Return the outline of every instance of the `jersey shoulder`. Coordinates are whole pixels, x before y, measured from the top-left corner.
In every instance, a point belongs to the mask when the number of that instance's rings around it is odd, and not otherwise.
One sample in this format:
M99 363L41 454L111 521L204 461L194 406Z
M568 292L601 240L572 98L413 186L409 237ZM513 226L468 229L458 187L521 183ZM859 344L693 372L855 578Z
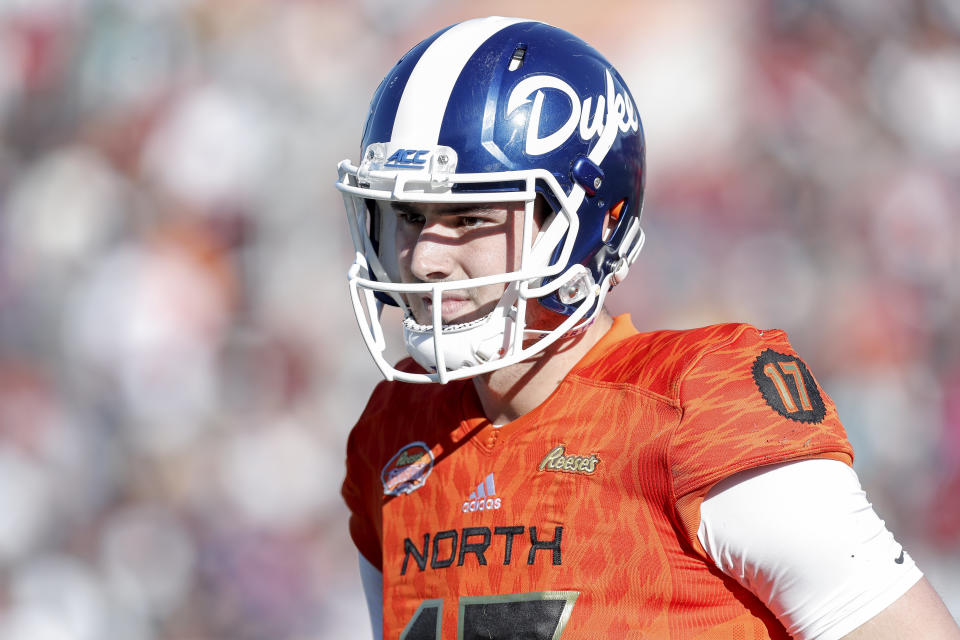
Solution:
M380 542L382 535L381 506L385 495L403 492L405 486L416 486L432 469L432 455L429 451L435 440L431 435L450 422L449 416L456 418L460 396L456 382L445 385L427 385L383 380L376 385L363 411L349 434L346 450L346 475L340 492L350 511L350 534L361 553L375 567L382 568L382 553ZM417 365L409 358L397 365L400 370L417 371ZM417 465L427 457L431 461L425 472ZM404 472L407 467L414 470Z
M629 385L643 388L675 401L679 401L681 383L684 377L708 356L719 352L729 356L735 352L754 353L761 342L786 344L786 334L780 330L761 330L747 323L725 323L684 330L661 330L635 334L608 347L605 353L586 367L577 371L577 375L600 383Z
M368 399L365 407L354 429L358 429L371 422L377 423L386 418L402 415L403 411L414 405L423 405L435 397L449 392L449 387L457 385L422 384L391 380L381 380L375 386ZM425 371L411 358L405 358L394 366L401 372L421 373Z
M458 424L464 419L465 392L470 380L457 380L444 384L423 384L383 380L378 383L371 394L364 409L351 432L350 440L363 443L363 448L373 450L378 442L385 450L379 453L393 453L392 448L404 445L411 439L420 440ZM411 358L406 358L397 364L397 370L413 372L424 372Z

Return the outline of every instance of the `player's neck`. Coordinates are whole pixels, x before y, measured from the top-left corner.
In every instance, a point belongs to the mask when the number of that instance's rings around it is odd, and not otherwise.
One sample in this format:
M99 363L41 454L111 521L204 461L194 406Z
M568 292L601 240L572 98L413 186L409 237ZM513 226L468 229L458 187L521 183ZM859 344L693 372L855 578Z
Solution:
M505 424L520 417L542 404L559 385L568 372L575 366L606 333L612 325L612 317L603 309L592 325L581 334L567 339L561 339L538 356L515 365L473 378L473 383L486 417L496 424Z

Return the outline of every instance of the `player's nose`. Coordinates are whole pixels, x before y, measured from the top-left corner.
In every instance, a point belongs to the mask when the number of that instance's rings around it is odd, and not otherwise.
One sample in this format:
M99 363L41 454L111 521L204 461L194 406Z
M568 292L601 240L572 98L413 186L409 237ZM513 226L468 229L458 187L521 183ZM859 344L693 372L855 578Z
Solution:
M447 279L452 275L455 268L456 238L444 224L426 224L421 230L412 251L411 264L411 272L420 281L437 281Z

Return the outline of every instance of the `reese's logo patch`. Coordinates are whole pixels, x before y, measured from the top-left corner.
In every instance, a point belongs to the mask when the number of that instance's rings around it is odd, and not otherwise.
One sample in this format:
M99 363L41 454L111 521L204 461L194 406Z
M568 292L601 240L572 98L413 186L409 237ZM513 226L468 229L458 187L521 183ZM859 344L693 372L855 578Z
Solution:
M433 468L434 457L432 452L425 442L413 442L400 449L382 469L381 476L385 494L397 496L410 493L424 485Z
M818 423L824 419L826 411L823 399L815 380L803 361L795 356L781 353L768 349L758 356L753 365L752 370L754 381L768 405L785 417L799 422Z
M600 459L595 453L588 456L574 455L566 455L565 446L561 444L549 451L542 460L539 465L538 469L542 471L553 471L578 474L590 475L594 473L600 463Z

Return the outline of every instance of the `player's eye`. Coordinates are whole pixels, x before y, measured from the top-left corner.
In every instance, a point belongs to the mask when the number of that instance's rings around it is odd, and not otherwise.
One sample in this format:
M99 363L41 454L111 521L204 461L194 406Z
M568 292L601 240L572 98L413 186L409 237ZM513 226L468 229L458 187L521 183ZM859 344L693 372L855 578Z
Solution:
M473 227L478 226L486 221L484 218L477 216L460 216L458 219L460 226L465 227Z
M406 225L413 226L419 226L423 225L425 220L423 215L412 212L398 212L397 216L400 221Z

